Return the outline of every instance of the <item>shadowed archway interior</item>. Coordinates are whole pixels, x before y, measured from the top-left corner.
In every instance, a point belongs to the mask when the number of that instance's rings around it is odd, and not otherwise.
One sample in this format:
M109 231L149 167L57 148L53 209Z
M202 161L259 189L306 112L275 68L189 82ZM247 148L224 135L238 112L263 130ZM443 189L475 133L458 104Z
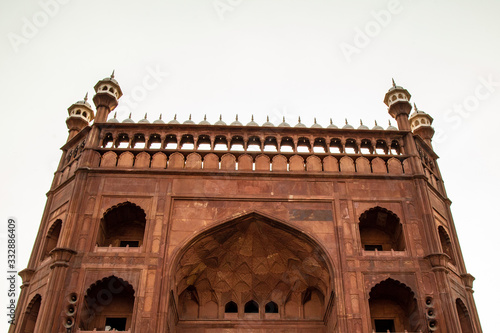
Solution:
M278 308L272 312L278 312L273 319L322 319L325 314L325 296L331 292L331 279L324 253L310 238L290 227L257 214L253 213L217 227L201 235L189 245L179 260L176 275L177 294L179 298L179 313L181 319L227 319L228 312L224 310L229 302L234 302L239 310L237 314L231 313L231 319L247 318L244 309L248 302L252 301L260 307L252 313L254 319L265 319L269 313L264 307L271 302Z

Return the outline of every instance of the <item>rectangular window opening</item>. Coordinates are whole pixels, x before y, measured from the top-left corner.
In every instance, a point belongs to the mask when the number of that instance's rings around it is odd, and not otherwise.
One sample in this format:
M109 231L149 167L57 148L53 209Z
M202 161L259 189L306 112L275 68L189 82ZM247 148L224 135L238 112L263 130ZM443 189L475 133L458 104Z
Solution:
M373 251L377 250L379 251L383 251L383 249L382 245L365 245L364 247L365 251Z
M114 329L117 331L125 331L126 329L126 318L106 318L105 327L105 331L111 331Z
M127 247L128 244L128 247L139 247L139 241L120 241L120 247Z
M395 332L395 328L394 321L393 319L376 319L374 320L375 324L375 330L377 333L380 332L386 333L387 332Z

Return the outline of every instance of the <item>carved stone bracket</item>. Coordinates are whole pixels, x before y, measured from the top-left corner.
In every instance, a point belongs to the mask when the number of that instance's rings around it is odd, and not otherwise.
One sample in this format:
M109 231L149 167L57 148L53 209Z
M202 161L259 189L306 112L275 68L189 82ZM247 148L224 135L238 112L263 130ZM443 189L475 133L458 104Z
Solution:
M463 282L465 286L467 291L472 292L473 292L472 287L473 289L473 281L476 279L471 274L467 273L468 274L462 274L461 277Z
M450 258L447 254L443 253L433 253L424 257L424 258L429 260L431 264L433 272L434 271L443 271L448 272L448 263L450 262Z
M30 283L31 279L33 276L35 272L35 270L27 268L18 273L18 274L21 278L23 282L21 288L27 287Z
M49 253L53 261L53 262L50 266L51 270L55 267L67 267L69 266L69 262L71 259L77 252L71 249L67 248L55 248Z

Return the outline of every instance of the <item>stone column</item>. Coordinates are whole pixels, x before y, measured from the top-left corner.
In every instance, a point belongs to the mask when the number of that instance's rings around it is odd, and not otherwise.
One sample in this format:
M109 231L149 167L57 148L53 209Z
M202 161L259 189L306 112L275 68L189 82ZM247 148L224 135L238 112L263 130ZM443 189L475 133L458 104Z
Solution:
M65 296L61 294L65 288L65 284L68 271L69 263L73 257L77 252L68 248L55 248L49 253L52 259L46 292L42 302L39 315L40 323L37 324L38 332L57 332L63 323L63 319L60 315L61 310L60 308L61 304L60 299Z

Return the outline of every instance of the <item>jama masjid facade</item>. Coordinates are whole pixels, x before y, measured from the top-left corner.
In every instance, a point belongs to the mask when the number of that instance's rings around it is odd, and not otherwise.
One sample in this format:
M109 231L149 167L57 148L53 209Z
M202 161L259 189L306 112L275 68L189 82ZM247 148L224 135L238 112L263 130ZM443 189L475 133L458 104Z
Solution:
M336 126L298 125L263 123L217 123L169 120L118 121L111 113L123 93L113 75L95 84L95 113L87 98L72 105L66 122L70 133L50 190L28 267L20 272L23 283L14 323L8 333L85 333L117 330L137 333L328 332L343 333L404 332L482 333L473 297L472 285L474 278L466 271L443 182L432 146L432 119L426 112L411 108L409 91L393 83L383 100L398 127Z

